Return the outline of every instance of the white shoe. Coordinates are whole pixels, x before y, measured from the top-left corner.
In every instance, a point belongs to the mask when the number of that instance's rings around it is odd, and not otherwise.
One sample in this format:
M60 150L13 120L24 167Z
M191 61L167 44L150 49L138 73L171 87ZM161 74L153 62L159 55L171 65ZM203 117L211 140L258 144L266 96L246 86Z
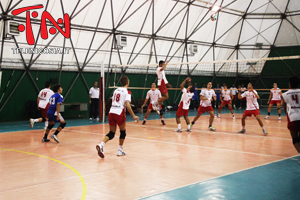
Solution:
M92 121L92 118L89 118L90 121Z
M281 117L277 118L280 120L281 120Z
M209 127L210 131L215 131L217 129L212 126L211 126Z
M233 119L235 119L235 115L234 114L232 115Z
M156 102L155 101L152 105L153 110L155 110L156 112L157 108L158 103Z
M96 148L98 152L99 157L104 158L105 157L104 154L103 146L100 144L95 146L97 147Z
M269 119L270 117L268 114L265 118L265 119Z
M192 132L191 129L187 129L186 131L188 132Z
M263 128L263 132L265 136L268 135L267 131L264 129Z
M125 156L127 153L122 150L124 149L119 148L117 154L117 156Z
M99 121L99 118L96 118L97 121Z
M237 106L233 105L234 109L236 109L236 107Z
M181 131L183 130L178 128L173 131L175 132L183 132Z
M220 114L219 113L215 116L218 118L220 118Z
M33 128L35 121L34 123L34 119L30 118L29 123L30 121L30 127Z

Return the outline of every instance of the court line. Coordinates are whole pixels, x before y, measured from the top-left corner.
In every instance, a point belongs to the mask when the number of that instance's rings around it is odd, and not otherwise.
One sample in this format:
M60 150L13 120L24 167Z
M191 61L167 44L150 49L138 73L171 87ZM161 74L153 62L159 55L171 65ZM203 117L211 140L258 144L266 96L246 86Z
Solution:
M198 145L186 144L171 142L160 141L151 139L151 140L148 139L136 138L128 136L125 137L127 138L136 140L140 140L144 141L160 143L176 145L185 146L197 147L216 150L228 151L233 152L249 154L264 156L274 157L281 158L285 158L285 157L273 155L263 154L250 152L234 150L221 148L210 147ZM80 131L72 130L72 131L81 133L85 133L97 135L106 135L103 133L104 134L98 133L92 133L84 131Z
M258 135L254 135L242 134L236 133L224 132L216 131L200 130L194 130L193 128L192 132L204 132L213 134L214 133L226 134L231 135L235 135L241 137L241 136L248 137L248 136L251 137L256 137L272 139L284 140L291 141L291 139L289 138L272 137L265 136L261 135L262 136ZM155 128L159 129L163 127L152 125L151 124L151 128ZM141 126L139 125L126 123L129 125L134 126ZM170 128L164 127L164 129L167 129L174 130L174 128ZM185 133L183 132L182 132L180 133ZM187 131L186 133L188 133Z
M273 161L260 165L255 166L233 172L225 174L226 175L221 175L216 177L210 178L205 180L192 183L184 185L185 186L180 186L172 189L161 192L156 193L154 194L139 198L136 199L139 200L151 197L157 195L161 194L178 189L193 185L206 182L212 180L220 178L231 175L245 171L256 168L267 165L278 162L283 161L289 159L293 159L295 157L299 155L294 155L296 156L293 156L286 158L275 161Z
M61 161L57 160L53 158L42 155L29 152L22 151L11 149L6 149L0 148L0 150L7 151L22 153L30 155L33 155L49 159L56 162L61 164L69 168L70 169L80 178L82 185L83 188L81 189L83 190L82 193L81 200L85 200L87 195L87 187L83 178L81 174L75 169L69 165Z

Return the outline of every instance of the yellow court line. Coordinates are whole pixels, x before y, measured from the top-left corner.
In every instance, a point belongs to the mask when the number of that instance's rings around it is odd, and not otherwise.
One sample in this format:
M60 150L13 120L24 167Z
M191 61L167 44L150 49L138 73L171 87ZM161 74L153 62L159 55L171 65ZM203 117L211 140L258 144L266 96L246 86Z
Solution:
M81 190L83 190L81 198L81 200L85 200L87 195L87 187L83 178L79 172L75 169L69 165L61 161L42 155L29 152L22 151L10 149L6 149L0 148L0 150L16 152L21 153L32 155L38 156L41 157L46 158L59 163L67 167L76 173L76 175L80 178L82 185L83 189Z

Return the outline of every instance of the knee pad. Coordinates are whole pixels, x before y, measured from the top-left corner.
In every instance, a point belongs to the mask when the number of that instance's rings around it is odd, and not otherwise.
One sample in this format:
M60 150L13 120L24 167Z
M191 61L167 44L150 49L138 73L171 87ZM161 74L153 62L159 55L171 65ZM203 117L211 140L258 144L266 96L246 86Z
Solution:
M46 118L42 117L42 122L45 122L46 120Z
M120 131L120 139L125 139L126 135L126 130L122 131Z
M54 126L54 123L53 125L49 124L47 128L51 130Z
M161 109L160 114L161 117L163 115L163 111Z
M112 140L114 138L115 134L114 132L110 131L106 136L110 139L108 140Z
M293 140L293 144L295 144L300 143L300 138L293 138L292 142Z
M63 129L66 125L66 123L61 123L59 126Z

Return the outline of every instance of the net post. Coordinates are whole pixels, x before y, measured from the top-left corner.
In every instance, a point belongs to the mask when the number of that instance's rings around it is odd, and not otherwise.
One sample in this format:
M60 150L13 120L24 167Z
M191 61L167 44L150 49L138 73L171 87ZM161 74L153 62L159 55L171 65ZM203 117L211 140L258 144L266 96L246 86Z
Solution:
M105 77L104 68L104 64L105 63L101 62L101 77L99 79L99 91L100 89L99 96L99 122L104 122L106 121L105 114Z

